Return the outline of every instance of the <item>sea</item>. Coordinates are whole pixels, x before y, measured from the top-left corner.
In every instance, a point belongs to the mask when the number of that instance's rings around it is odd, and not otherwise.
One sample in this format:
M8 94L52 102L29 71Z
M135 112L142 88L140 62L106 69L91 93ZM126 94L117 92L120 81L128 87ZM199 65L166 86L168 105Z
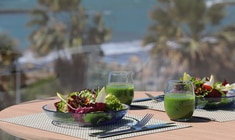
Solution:
M96 11L102 13L104 20L105 27L112 29L112 39L108 42L103 45L104 54L107 56L105 61L112 61L111 56L119 55L123 55L118 61L122 62L127 59L130 55L134 53L142 58L146 57L147 53L142 53L148 51L150 47L141 47L141 41L148 31L148 27L152 24L152 22L149 16L149 12L157 5L157 0L82 0L81 4L86 10L89 16L93 15ZM5 33L17 40L18 44L17 49L24 52L29 48L30 44L28 40L29 33L32 33L33 29L26 26L26 25L31 19L30 15L21 13L15 14L6 14L0 13L0 33ZM0 10L9 9L32 9L37 7L37 0L0 0ZM235 9L234 5L229 5L224 11L227 16L221 23L219 26L213 27L208 26L207 31L209 32L218 30L220 27L228 25L235 22L235 18L233 18L233 13L235 13ZM214 3L229 2L233 0L206 0L209 7Z
M155 2L155 0L82 0L82 5L90 16L96 12L101 12L104 19L104 23L106 27L112 29L112 38L109 42L133 41L131 40L141 39L146 32L148 26L150 22L148 15L149 10L152 9ZM28 14L0 14L0 33L6 33L15 38L20 42L18 46L20 49L24 49L28 48L29 44L28 39L27 39L32 30L34 29L26 27L27 22L29 22L31 18ZM37 0L0 0L0 10L7 9L34 9L37 5Z

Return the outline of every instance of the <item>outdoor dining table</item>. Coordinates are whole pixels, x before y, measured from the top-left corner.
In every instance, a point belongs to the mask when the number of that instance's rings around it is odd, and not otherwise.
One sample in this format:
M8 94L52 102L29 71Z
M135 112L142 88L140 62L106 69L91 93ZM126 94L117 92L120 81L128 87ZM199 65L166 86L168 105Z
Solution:
M235 138L235 117L225 121L214 121L216 120L201 117L193 116L193 118L186 122L174 122L181 125L190 126L184 128L158 132L150 133L128 137L122 139L133 139L137 140L144 139L148 140L152 139L167 140L187 140L191 139L200 140L234 140ZM22 122L19 124L6 121L7 119L25 116L39 113L43 114L42 106L46 104L55 102L60 99L53 97L45 99L38 100L34 100L14 105L4 109L0 113L0 128L4 131L10 134L23 139L32 140L70 140L89 139L93 139L90 137L84 138L72 136L38 128L21 125L25 122ZM168 122L172 122L164 111L151 108L138 107L130 107L130 111L129 109L127 114L142 117L147 113L155 114L153 115L155 116L151 119L164 121ZM135 91L134 99L145 98L148 97L145 95L146 91ZM148 91L153 95L159 95L163 94L163 92ZM153 101L148 101L149 103L152 102L152 105L155 105ZM110 137L109 139L114 139L114 137ZM78 134L81 131L77 131ZM144 102L141 103L144 104Z

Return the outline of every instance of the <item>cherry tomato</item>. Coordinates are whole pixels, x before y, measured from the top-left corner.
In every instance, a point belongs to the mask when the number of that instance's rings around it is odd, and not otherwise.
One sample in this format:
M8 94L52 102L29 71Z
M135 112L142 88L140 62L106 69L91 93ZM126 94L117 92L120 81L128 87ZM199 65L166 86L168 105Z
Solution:
M207 84L203 84L202 87L203 88L209 91L212 89L212 86Z

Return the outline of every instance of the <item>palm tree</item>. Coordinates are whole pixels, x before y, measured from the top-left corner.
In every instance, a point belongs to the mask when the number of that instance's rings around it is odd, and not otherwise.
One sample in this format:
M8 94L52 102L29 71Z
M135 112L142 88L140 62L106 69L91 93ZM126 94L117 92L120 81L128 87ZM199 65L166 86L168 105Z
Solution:
M66 48L81 48L86 45L98 45L104 42L109 40L111 36L111 30L106 28L105 28L103 20L102 15L98 13L94 14L90 20L90 15L87 14L85 10L81 5L81 0L38 0L38 8L32 11L33 19L27 25L31 27L35 27L35 29L30 36L30 40L32 45L33 50L39 55L45 55L52 51L56 50L60 50ZM88 60L87 55L81 54L75 54L77 55L72 57L72 61L65 60L60 58L55 64L55 68L57 75L59 75L61 79L61 83L65 83L66 79L77 79L70 81L63 85L71 86L72 83L77 84L72 87L80 89L85 87L85 79L87 68L86 64Z
M16 43L11 37L6 34L0 34L0 41L1 39L0 46L0 98L1 96L0 105L0 110L3 108L8 106L14 104L14 96L10 95L10 92L8 91L14 91L15 83L15 62L20 55L20 53L15 49Z
M155 56L156 64L156 68L159 74L157 75L161 75L171 79L175 78L179 78L183 72L187 72L193 75L200 76L209 76L210 74L221 75L220 79L225 76L226 72L224 71L226 70L230 72L235 70L234 68L227 66L233 64L233 61L228 57L230 52L226 51L228 48L227 44L222 43L220 39L216 37L216 33L212 32L209 32L208 27L219 25L221 20L226 16L224 11L225 4L215 4L208 8L204 0L158 0L158 4L155 9L151 11L150 16L154 23L149 27L149 33L144 39L143 44L145 45L150 43L154 43L154 47L152 51L152 56ZM165 81L161 81L161 83L165 83ZM228 63L230 64L224 64L224 62ZM222 65L223 69L220 69ZM213 39L215 41L210 41Z
M90 44L94 45L95 44L100 44L110 39L111 32L109 29L105 28L101 14L97 13L93 16L92 22L89 22L89 17L86 13L85 9L81 5L81 0L69 0L71 1L63 0L38 0L38 8L32 11L33 18L28 24L29 27L36 27L34 31L30 36L30 40L33 46L37 53L41 55L45 55L53 50L57 50L69 47L80 47L84 45Z

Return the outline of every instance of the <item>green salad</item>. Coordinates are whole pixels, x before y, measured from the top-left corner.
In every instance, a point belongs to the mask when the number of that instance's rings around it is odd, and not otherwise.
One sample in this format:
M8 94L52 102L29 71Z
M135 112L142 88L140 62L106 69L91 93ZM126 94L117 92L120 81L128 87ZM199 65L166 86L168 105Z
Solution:
M57 96L62 100L60 101L55 103L55 106L57 110L58 111L68 113L66 112L73 113L83 113L96 112L100 112L117 111L125 109L125 105L121 104L120 100L113 95L109 94L107 95L105 91L105 90L104 86L100 91L97 90L85 89L78 92L75 92L69 93L67 97L64 97L62 94L58 93L57 92Z
M196 97L202 97L215 98L222 97L226 96L227 92L232 89L233 89L233 85L231 85L225 80L222 82L215 82L214 77L212 74L210 77L201 77L203 78L192 76L186 73L184 73L183 77L179 78L182 80L188 80L192 82L194 84L195 94Z
M186 73L184 73L183 77L179 78L182 80L188 80L192 82L194 86L194 91L196 99L196 108L212 109L225 108L229 107L234 104L235 100L234 96L230 96L227 94L229 90L233 89L234 87L234 85L230 85L225 79L223 82L215 82L214 77L212 74L210 77L201 77L203 78L192 76Z

